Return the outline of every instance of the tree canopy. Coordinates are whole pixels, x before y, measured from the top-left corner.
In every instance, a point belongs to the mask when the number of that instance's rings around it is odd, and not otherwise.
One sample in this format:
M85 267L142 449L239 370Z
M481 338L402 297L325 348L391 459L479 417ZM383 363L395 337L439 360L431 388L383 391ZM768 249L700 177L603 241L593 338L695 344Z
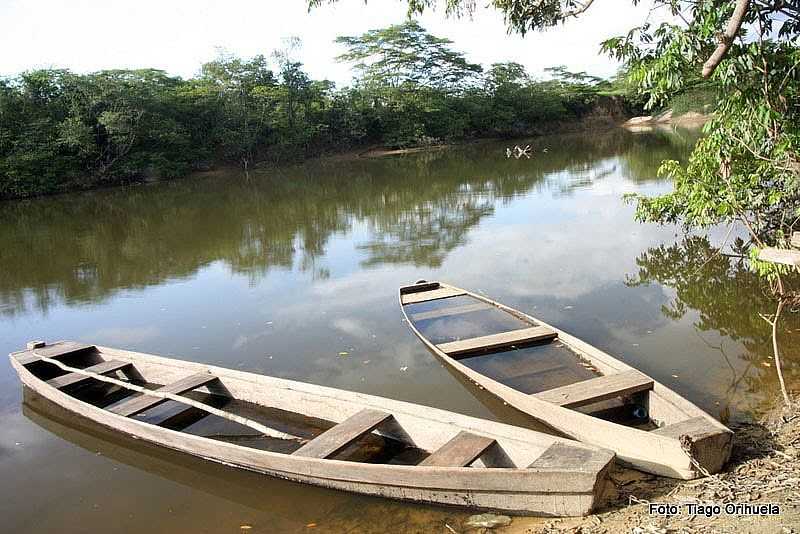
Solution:
M347 47L348 51L338 57L338 60L355 63L354 67L364 83L375 86L399 87L405 85L424 87L442 90L460 90L470 85L482 71L482 66L467 61L462 53L451 50L452 41L434 36L429 33L415 21L409 20L404 23L370 31L358 36L344 36L336 38L336 42Z
M495 63L488 72L451 49L451 41L433 36L417 23L409 22L338 40L349 48L342 60L357 62L355 86L337 88L330 81L312 79L295 56L301 42L293 38L272 54L243 59L223 52L202 66L198 76L186 81L155 69L105 71L82 75L59 69L34 70L0 81L0 198L19 197L121 183L181 176L193 169L204 169L217 162L240 164L245 170L259 163L302 159L322 153L372 145L400 148L482 137L528 135L551 130L584 116L599 97L598 90L565 71L558 82L537 82L517 63Z

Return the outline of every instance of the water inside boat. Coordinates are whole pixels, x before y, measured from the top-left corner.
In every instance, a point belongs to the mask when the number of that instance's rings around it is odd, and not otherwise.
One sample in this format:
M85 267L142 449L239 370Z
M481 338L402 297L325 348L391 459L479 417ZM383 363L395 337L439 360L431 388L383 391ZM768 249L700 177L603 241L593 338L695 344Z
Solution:
M496 349L478 350L465 355L454 356L465 366L496 381L526 394L533 394L595 378L601 375L589 362L585 361L561 342L555 339ZM432 343L438 345L446 343L529 328L531 323L469 295L459 295L403 305L407 316L421 334ZM576 410L619 423L644 429L651 429L656 427L647 417L641 417L642 406L634 398L626 400L617 399L607 400L576 408Z

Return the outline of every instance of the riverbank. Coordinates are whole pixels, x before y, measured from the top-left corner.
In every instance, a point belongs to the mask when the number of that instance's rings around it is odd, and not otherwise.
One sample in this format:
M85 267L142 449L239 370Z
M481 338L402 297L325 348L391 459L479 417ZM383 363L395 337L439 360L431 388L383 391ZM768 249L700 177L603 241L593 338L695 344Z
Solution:
M706 123L710 118L710 114L693 111L689 111L681 114L676 114L671 109L655 115L632 117L622 124L623 127L632 131L648 131L658 127L699 127Z
M657 477L636 471L616 468L612 471L602 506L597 514L583 518L549 520L533 519L516 519L507 527L495 531L509 534L566 533L598 534L620 532L649 533L658 534L672 532L692 533L699 532L764 533L797 532L800 528L800 399L796 399L791 407L780 406L759 420L732 425L735 435L732 457L725 471L714 476L692 481L681 481ZM757 506L779 505L780 514L776 516L727 515L723 506L730 503ZM719 515L690 515L688 504L719 504L722 508ZM649 510L651 503L678 504L679 514L671 516L650 515Z
M266 160L250 165L249 171L266 171L309 162L342 161L385 157L446 150L451 148L506 140L513 145L515 141L526 140L553 135L574 134L589 132L596 134L611 131L619 127L625 117L619 110L614 110L613 106L605 105L579 119L548 122L540 124L537 128L522 132L513 137L501 136L482 136L459 139L448 142L436 142L428 145L399 148L376 144L361 145L347 149L320 152L306 157L278 162ZM0 197L0 203L74 193L139 186L162 182L227 175L237 172L244 174L248 171L239 166L228 162L220 161L212 163L205 163L199 168L187 174L167 177L154 174L148 174L122 181L83 183L73 188L15 197L5 198Z

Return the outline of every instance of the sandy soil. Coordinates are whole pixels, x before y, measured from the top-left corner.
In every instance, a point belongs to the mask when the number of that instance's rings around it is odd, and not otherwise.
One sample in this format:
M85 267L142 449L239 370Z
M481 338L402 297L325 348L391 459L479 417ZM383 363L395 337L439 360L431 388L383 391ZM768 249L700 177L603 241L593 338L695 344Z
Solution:
M515 517L510 526L492 531L511 534L556 533L593 534L623 532L660 534L673 532L694 533L734 532L738 534L751 533L800 533L800 401L796 400L792 407L781 407L759 421L732 426L735 436L732 458L724 472L704 479L689 481L680 481L657 477L636 471L615 468L607 485L604 502L597 514L584 518L548 520ZM722 514L712 517L689 514L685 505L681 514L669 517L649 514L649 503L712 503L722 505L729 503L776 504L781 508L778 516L764 517Z

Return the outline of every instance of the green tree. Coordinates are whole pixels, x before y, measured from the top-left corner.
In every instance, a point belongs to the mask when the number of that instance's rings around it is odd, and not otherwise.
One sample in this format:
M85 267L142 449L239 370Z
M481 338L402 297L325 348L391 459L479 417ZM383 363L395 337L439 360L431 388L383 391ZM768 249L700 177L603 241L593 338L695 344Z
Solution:
M477 75L483 71L480 65L469 63L462 53L451 50L452 41L433 36L415 21L411 20L382 29L372 30L358 36L345 36L337 38L336 42L347 47L348 51L338 57L340 61L353 62L363 82L368 85L398 87L405 85L455 91L461 90L477 80Z

